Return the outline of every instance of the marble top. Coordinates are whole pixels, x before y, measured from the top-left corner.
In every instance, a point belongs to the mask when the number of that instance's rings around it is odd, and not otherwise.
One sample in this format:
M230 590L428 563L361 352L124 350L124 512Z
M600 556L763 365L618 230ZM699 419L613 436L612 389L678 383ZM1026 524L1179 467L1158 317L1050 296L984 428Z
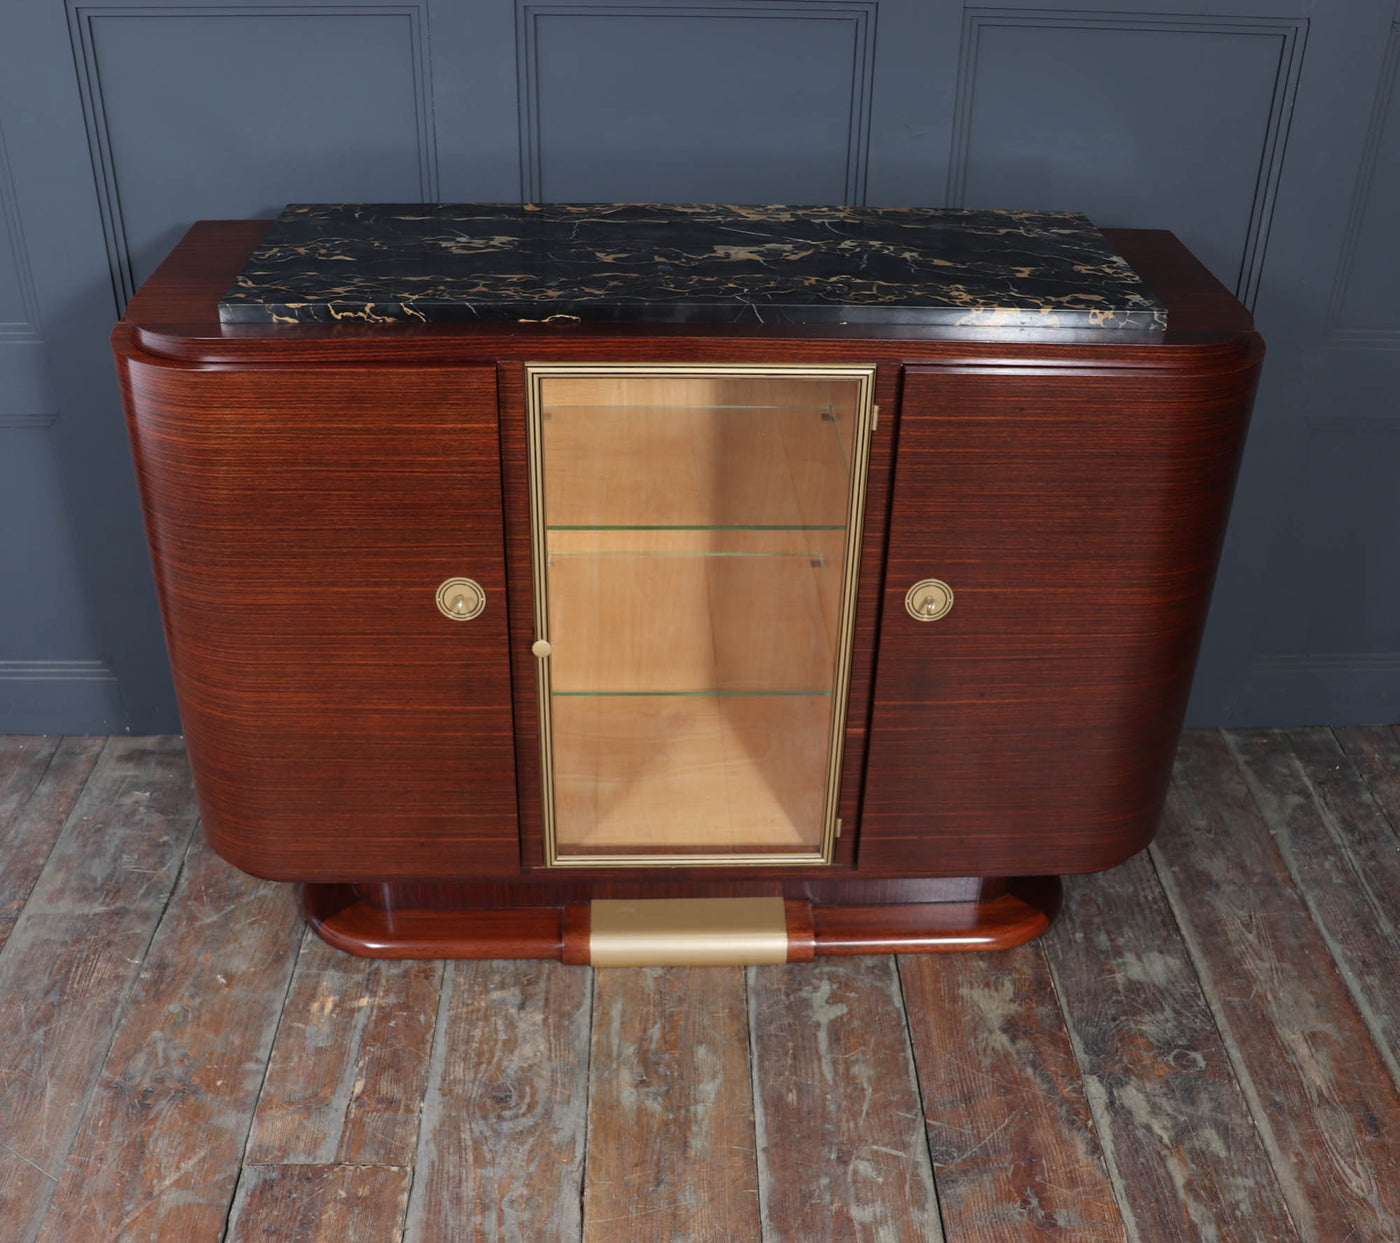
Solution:
M504 205L321 204L287 206L219 304L223 323L440 322L601 322L912 325L1162 330L1167 311L1084 215L1070 212L694 205Z

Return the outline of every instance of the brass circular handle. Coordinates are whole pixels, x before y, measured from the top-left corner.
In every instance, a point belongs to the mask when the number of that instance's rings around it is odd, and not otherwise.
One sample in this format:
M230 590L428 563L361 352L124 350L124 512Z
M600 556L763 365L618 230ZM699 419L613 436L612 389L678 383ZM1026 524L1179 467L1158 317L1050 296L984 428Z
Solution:
M942 618L951 610L954 600L953 591L947 583L937 579L925 579L914 584L905 595L905 606L910 615L918 621L931 622Z
M537 658L543 659L551 655L552 647L548 640L541 639L536 641L532 644L532 654Z
M436 606L444 616L457 621L469 621L480 615L485 608L486 596L483 588L473 579L462 577L454 577L446 580L438 587L436 594Z

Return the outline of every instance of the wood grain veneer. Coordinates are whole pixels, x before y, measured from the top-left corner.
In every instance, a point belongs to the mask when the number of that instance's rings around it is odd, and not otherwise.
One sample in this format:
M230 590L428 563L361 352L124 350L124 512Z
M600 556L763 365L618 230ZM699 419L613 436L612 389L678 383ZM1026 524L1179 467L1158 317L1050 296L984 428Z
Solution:
M493 371L489 368L190 368L132 356L120 368L171 660L206 833L218 853L248 871L271 878L320 881L512 871L517 855ZM465 624L442 617L433 600L438 583L454 574L474 577L487 592L483 615Z
M975 368L911 367L906 371L860 853L861 869L1044 874L1098 870L1145 846L1157 825L1184 714L1257 371L1257 357L1248 356L1235 367L1142 374L1086 370L1044 375ZM906 587L928 576L948 581L956 594L952 612L935 623L916 622L902 607Z
M588 868L565 881L542 865L523 383L526 362L873 364L881 417L872 442L839 812L844 824L824 885L948 884L976 907L1004 900L968 878L1097 870L1140 850L1155 829L1188 691L1262 349L1247 314L1169 233L1107 231L1168 308L1172 329L1157 337L1133 332L565 325L220 326L215 305L267 223L201 222L135 296L113 336L181 708L209 840L224 857L260 875L333 885L354 882L338 910L372 908L370 883L395 882L398 924L418 910L440 947L452 943L451 908L494 892L497 904L546 912L496 937L509 950L560 953L563 903L623 887L718 895L771 884L793 900L814 880L808 867ZM489 598L483 617L462 625L437 615L431 592L453 574L477 578ZM953 584L955 609L939 623L915 623L902 607L908 585L927 576ZM881 920L861 914L867 946Z

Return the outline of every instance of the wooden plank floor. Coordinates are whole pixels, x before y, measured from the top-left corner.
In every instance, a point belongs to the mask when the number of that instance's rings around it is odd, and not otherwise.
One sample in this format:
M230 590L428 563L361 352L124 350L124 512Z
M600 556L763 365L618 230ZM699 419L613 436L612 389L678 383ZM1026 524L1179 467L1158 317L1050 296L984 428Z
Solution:
M1187 733L1158 842L1120 869L1068 881L1065 913L1042 940L1003 955L822 960L794 967L597 970L542 963L399 963L345 957L303 931L291 887L256 881L222 864L204 845L180 740L0 738L0 1241L495 1241L794 1240L1222 1240L1400 1240L1400 728Z

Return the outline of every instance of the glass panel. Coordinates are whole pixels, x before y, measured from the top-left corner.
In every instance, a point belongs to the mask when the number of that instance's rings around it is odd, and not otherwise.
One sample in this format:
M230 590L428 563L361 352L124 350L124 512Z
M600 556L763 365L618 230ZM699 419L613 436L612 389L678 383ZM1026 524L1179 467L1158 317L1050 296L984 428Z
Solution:
M854 580L870 416L870 368L650 369L542 367L531 368L531 469L538 632L551 646L540 662L546 832L552 862L781 859L820 862L830 856L852 611L847 584Z

